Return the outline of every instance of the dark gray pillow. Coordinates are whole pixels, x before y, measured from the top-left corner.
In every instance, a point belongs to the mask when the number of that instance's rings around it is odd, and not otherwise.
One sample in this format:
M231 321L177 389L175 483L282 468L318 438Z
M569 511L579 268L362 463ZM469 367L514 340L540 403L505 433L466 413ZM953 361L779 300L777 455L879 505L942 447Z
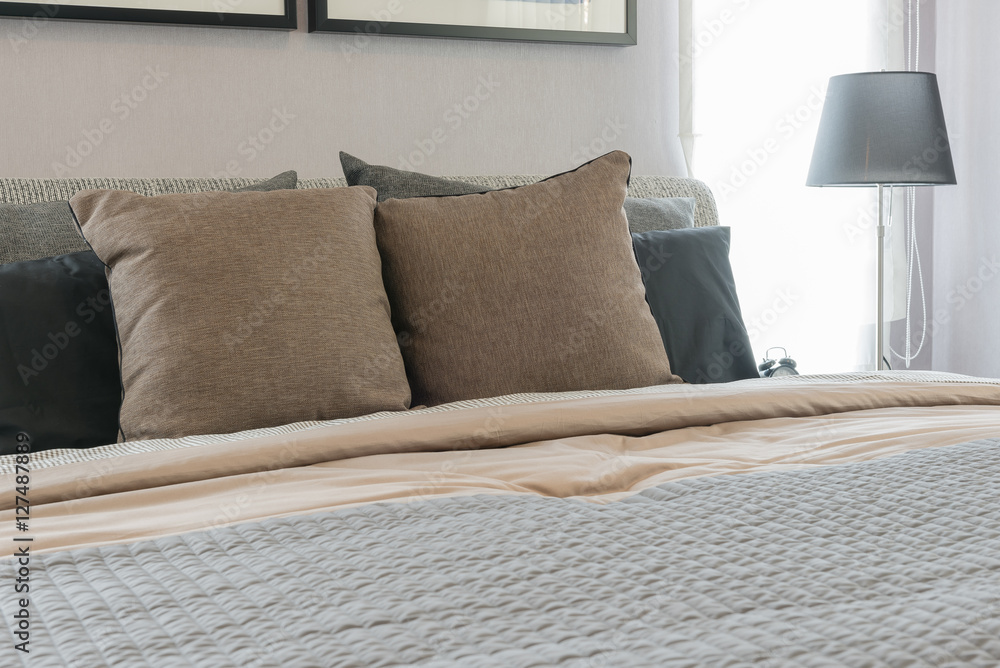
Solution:
M61 200L22 205L0 202L0 264L32 260L89 250L88 246L78 233L68 201ZM296 189L297 175L295 171L287 171L272 178L241 189L245 190L266 191L288 189Z
M237 189L232 192L265 192L279 190L291 190L297 188L297 172L294 170L288 170L268 179Z
M378 203L390 199L402 199L427 196L446 196L476 194L488 191L488 188L455 180L448 179L367 163L342 151L340 158L345 177L349 186L366 185L376 189Z
M730 227L706 227L632 234L633 246L646 290L646 299L659 328L672 371L689 383L718 383L759 377L748 334L742 317L729 257L730 243Z
M415 197L467 195L488 192L488 188L465 182L396 169L388 166L372 165L342 151L340 155L341 164L349 186L364 185L376 188L378 203L390 199L403 199ZM671 198L649 199L627 197L624 206L630 229L633 233L654 230L677 229L694 227L695 198Z
M115 326L104 266L94 253L89 250L50 258L0 265L0 454L11 454L15 435L23 430L31 436L33 449L84 448L115 443L118 430L118 415L121 399Z

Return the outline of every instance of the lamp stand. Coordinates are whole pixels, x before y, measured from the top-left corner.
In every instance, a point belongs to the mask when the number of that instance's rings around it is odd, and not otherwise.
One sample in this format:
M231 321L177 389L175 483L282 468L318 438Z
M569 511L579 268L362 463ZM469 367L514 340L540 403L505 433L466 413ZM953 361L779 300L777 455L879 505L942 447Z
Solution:
M883 71L839 75L830 78L806 186L878 187L877 257L876 370L885 371L890 365L886 357L886 338L885 315L885 261L886 229L892 225L893 187L953 185L956 179L936 75L927 72ZM934 160L925 160L917 170L912 169L911 156L919 156L929 151L933 146ZM889 204L885 204L884 191L889 188Z
M877 360L876 369L880 371L886 370L884 351L884 275L885 271L884 262L886 227L884 217L884 184L877 184L878 202L877 251L877 298L876 329L876 352Z

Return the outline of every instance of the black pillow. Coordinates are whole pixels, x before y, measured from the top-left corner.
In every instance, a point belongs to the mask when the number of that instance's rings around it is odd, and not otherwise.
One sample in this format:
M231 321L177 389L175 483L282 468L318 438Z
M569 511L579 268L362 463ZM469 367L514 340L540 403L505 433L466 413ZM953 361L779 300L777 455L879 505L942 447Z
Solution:
M85 251L51 258L0 265L0 455L15 452L15 435L22 430L30 435L33 449L82 448L114 443L117 439L119 406L121 397L115 327L104 266L92 251Z
M660 331L672 371L689 383L718 383L759 377L737 296L734 278L729 258L730 227L707 227L703 228L645 232L632 235L634 249L646 290L646 298Z
M341 151L340 158L345 177L349 186L369 186L376 189L378 203L390 199L403 199L415 197L464 195L488 192L490 188L461 181L401 170L383 165L374 165ZM642 198L626 197L624 205L631 232L643 232L655 229L675 229L694 227L695 198Z

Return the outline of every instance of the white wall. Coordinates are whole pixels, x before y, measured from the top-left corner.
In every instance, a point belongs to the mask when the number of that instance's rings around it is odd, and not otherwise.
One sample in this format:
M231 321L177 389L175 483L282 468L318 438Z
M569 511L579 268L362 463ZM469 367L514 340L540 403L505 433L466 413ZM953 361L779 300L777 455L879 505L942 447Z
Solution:
M952 0L937 3L937 69L959 185L934 189L934 295L935 329L933 355L933 369L1000 378L1000 187L1000 129L997 122L997 111L1000 107L1000 45L995 36L1000 23L1000 4L994 0Z
M291 167L305 177L341 175L337 153L341 148L370 161L397 165L423 142L429 155L410 164L433 173L555 173L616 147L633 154L635 174L679 174L684 168L677 137L677 0L638 0L638 47L580 46L377 36L367 40L354 36L306 33L307 9L299 0L299 30L291 33L254 30L0 19L0 171L0 177L105 176L202 176L229 171L262 178ZM468 102L477 109L464 118L449 109L478 93L484 100ZM69 150L82 142L98 144L77 165ZM270 141L257 150L248 142L253 135ZM435 136L444 142L433 147L425 141Z

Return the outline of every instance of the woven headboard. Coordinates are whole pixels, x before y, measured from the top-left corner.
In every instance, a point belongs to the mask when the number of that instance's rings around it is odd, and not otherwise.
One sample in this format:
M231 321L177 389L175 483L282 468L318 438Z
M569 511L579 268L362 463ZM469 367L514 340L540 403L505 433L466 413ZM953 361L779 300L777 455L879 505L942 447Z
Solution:
M25 204L44 201L67 200L78 191L90 189L122 189L145 195L234 189L252 184L256 179L235 178L231 179L133 178L82 178L78 179L0 179L0 201L12 203ZM702 182L694 179L662 176L633 176L628 195L645 198L664 197L692 197L696 198L695 225L699 227L718 225L718 212L711 190ZM534 182L545 177L537 176L514 175L510 176L457 176L453 178L491 188L513 187ZM344 178L300 179L298 188L325 188L346 186Z
M15 204L31 204L41 202L64 202L81 190L98 189L126 190L149 196L172 193L230 190L250 185L257 180L241 178L223 179L200 178L82 178L78 179L0 179L0 202ZM701 227L718 225L718 215L715 200L709 188L700 181L684 178L654 176L632 178L629 193L632 197L694 197L696 201L695 225ZM49 212L37 212L34 216L40 223L29 232L36 239L48 239L49 254L73 252L87 248L75 233L63 231L62 237L44 227L53 214ZM27 243L16 231L0 229L0 264L41 256L26 253ZM544 178L537 176L516 175L512 176L464 176L455 178L487 188L501 188L525 185ZM346 186L344 178L300 179L298 188L325 188Z

